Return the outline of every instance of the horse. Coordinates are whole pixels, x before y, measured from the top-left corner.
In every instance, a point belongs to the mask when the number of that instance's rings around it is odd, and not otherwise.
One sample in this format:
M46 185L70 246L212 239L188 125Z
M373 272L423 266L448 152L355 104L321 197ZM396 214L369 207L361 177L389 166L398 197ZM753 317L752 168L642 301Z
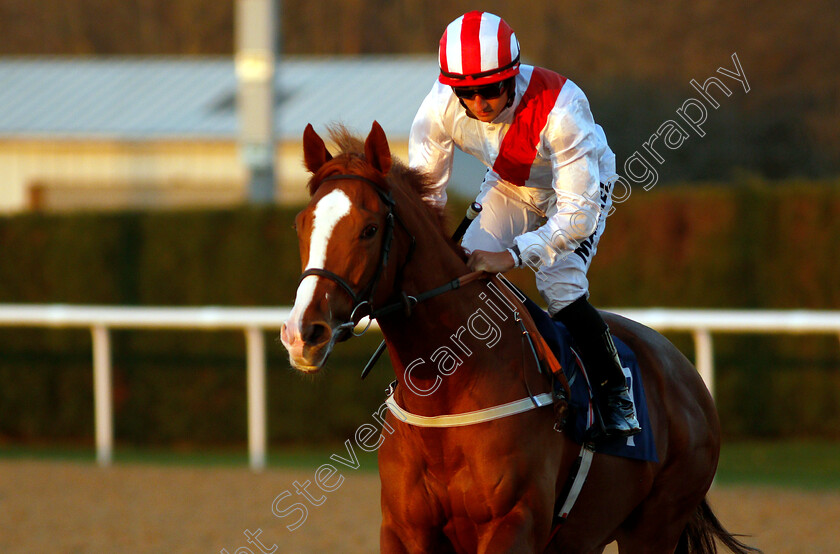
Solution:
M561 411L536 402L552 387L537 371L542 354L523 338L523 309L513 300L517 315L508 318L499 296L490 294L501 285L497 277L469 274L464 250L447 236L444 212L423 202L429 179L393 158L383 129L375 122L364 142L339 125L331 128L331 139L340 148L335 158L310 124L303 134L304 165L313 174L308 184L311 200L295 219L303 271L291 313L280 333L293 368L311 375L323 368L336 343L351 338L354 327L366 314L377 320L385 339L397 382L377 444L381 491L381 552L550 552L597 553L616 540L621 553L714 552L716 540L738 554L752 550L723 528L704 499L716 472L720 445L720 426L713 400L694 367L670 342L653 330L614 314L602 313L613 334L635 351L642 373L659 462L648 462L595 453L587 478L565 523L556 524L555 507L582 448L554 426ZM494 412L523 400L534 405L501 417L445 426L422 426L409 423L402 414L430 421Z

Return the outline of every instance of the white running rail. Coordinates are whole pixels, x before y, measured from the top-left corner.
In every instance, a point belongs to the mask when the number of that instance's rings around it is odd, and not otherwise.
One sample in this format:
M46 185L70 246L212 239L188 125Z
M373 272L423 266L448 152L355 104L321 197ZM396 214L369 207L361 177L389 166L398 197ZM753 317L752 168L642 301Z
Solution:
M246 337L248 413L248 434L250 466L256 471L265 467L267 438L266 425L266 376L264 330L279 330L290 313L290 308L240 308L198 307L194 308L57 305L0 305L0 326L58 328L90 328L92 333L93 349L95 436L98 463L103 466L111 465L113 449L113 431L110 329L242 330Z
M266 372L264 331L280 329L290 312L289 307L255 308L197 307L193 308L59 305L18 305L0 304L0 327L87 328L91 330L93 343L95 430L98 464L105 466L111 464L113 448L113 430L110 329L141 329L242 330L246 337L249 458L251 469L260 470L265 466L267 449L266 416ZM689 332L694 338L697 368L710 390L714 391L714 378L712 333L784 333L788 334L835 333L840 337L840 311L770 311L664 309L632 309L618 308L610 310L660 331Z

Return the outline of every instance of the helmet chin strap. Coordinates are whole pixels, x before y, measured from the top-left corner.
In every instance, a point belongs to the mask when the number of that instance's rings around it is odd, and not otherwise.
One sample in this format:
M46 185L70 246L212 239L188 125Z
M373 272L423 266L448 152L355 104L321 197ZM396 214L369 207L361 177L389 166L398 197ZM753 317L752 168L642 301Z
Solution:
M510 108L512 105L515 99L516 86L515 85L515 77L512 77L507 80L506 89L507 87L508 100L505 109Z
M508 102L505 106L505 109L507 109L512 106L513 106L513 102L516 98L516 86L515 82L511 79L511 84L508 90Z

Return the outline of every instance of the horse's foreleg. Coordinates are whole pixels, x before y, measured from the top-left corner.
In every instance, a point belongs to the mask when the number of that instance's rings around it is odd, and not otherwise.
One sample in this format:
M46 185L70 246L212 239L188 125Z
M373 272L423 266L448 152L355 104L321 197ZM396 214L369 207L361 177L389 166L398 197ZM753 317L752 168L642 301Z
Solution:
M426 554L431 552L445 554L455 552L452 546L441 533L422 533L415 529L402 529L387 525L383 522L380 532L380 553L385 554Z
M383 517L380 532L380 553L385 554L425 554L431 552L445 554L455 551L452 545L440 529L436 529L424 524L419 518L413 519L393 515L385 504L383 507Z
M380 530L380 552L383 554L408 554L408 550L393 528L391 528L383 524Z
M548 530L536 525L533 510L520 503L506 515L495 519L479 527L477 552L483 554L509 553L520 552L540 552L548 536Z

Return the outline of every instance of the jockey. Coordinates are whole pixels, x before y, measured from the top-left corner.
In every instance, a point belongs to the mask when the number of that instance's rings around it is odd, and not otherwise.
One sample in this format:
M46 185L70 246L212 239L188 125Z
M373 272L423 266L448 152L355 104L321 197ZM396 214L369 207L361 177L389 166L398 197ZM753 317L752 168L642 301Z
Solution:
M597 310L589 302L587 271L594 255L610 209L613 182L617 179L615 159L601 127L594 122L586 96L572 81L547 69L521 64L518 40L509 25L496 15L474 10L449 23L439 43L440 75L420 107L410 130L409 166L428 174L434 183L424 201L437 206L445 205L455 146L488 166L477 200L484 208L467 230L461 243L470 254L467 264L472 271L503 272L526 265L536 273L538 290L548 305L549 314L567 327L579 350L594 387L602 431L609 436L629 436L640 432L633 402L609 329Z

